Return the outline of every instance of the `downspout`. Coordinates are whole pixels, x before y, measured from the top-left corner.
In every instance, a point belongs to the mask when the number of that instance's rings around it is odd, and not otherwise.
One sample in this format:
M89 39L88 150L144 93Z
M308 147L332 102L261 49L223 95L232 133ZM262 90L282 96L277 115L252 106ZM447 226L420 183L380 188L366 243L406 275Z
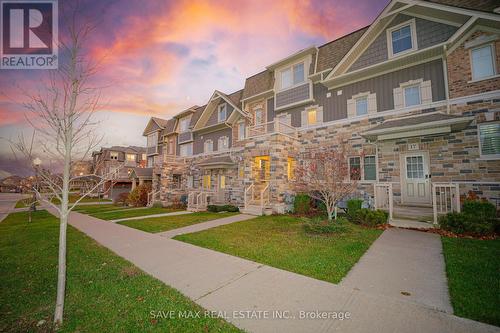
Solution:
M445 92L446 104L447 114L450 114L450 107L449 88L448 76L447 65L447 45L444 45L443 48L444 53L443 60L443 71L445 88Z

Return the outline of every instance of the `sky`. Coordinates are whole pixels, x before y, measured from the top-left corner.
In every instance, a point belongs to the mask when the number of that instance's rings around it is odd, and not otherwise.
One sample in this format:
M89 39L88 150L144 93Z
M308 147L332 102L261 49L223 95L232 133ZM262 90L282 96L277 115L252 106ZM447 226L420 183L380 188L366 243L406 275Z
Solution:
M82 0L80 13L82 18L91 17L99 23L86 44L88 57L99 62L98 80L102 95L101 104L94 117L101 122L100 129L104 138L101 145L146 145L142 132L151 116L167 118L193 105L204 105L215 89L230 93L243 88L245 78L264 70L265 66L275 62L299 50L313 45L318 46L370 24L387 4L389 0L246 0L166 0L162 1L126 0ZM21 91L31 92L38 90L47 74L47 70L0 70L0 138L15 138L21 132L29 132L30 127L25 117L26 112L21 105L25 98ZM8 141L2 140L0 144L0 178L7 173L23 173L20 162L13 159ZM65 30L60 21L59 31Z

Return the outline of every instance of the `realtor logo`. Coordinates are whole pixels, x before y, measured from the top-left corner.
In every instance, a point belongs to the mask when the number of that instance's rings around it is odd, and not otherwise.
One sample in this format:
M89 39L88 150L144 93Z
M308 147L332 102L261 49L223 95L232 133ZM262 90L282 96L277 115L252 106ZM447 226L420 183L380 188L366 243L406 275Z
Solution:
M57 69L58 65L58 56L57 52L58 32L57 0L22 1L10 0L0 0L0 16L1 20L0 29L0 69Z

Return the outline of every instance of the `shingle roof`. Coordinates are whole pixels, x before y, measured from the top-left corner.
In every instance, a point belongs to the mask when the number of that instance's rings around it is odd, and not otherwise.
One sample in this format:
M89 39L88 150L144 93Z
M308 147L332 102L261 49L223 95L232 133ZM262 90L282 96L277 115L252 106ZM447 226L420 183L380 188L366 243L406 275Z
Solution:
M168 120L156 117L152 117L152 118L157 124L163 128L165 127L168 121Z
M358 30L323 45L319 47L318 54L317 67L316 72L320 72L324 70L334 68L361 37L368 27L363 28Z
M190 126L193 127L195 127L194 126L200 117L204 110L206 106L205 104L204 106L200 107L198 107L192 115L191 117Z
M173 117L171 120L170 118L165 126L164 134L169 134L173 132L174 132L175 128L176 121Z
M227 95L219 91L217 92L225 98L232 102L232 103L240 109L241 109L241 98L243 91L243 89L242 89Z
M152 177L153 172L153 168L143 168L135 167L134 169L133 167L134 173L135 173L137 177Z
M493 12L494 9L500 7L500 4L498 0L425 0L425 1L433 3L446 5L458 7L466 9L476 10L488 12Z
M274 83L273 78L272 72L266 70L250 77L245 80L245 85L242 96L242 99L244 99L272 89Z
M134 152L139 153L146 152L146 148L145 147L131 146L112 146L108 148L104 147L100 150L109 150L123 152Z

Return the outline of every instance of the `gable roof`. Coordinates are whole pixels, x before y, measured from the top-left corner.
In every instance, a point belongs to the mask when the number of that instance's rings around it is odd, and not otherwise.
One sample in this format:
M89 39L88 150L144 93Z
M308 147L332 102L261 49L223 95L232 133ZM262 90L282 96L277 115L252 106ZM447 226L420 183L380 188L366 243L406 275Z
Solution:
M143 132L143 136L144 136L154 131L159 130L163 130L167 124L168 120L156 117L151 117L146 126Z
M269 90L273 88L274 82L272 72L268 70L267 69L248 78L246 78L242 96L243 100L256 95L260 94Z
M323 45L318 48L318 57L316 67L316 73L321 72L325 70L334 68L366 31L368 29L368 25L351 33L343 36L334 40Z
M176 119L174 118L172 118L168 120L165 126L164 133L166 135L173 133L175 130Z
M190 123L190 127L194 127L201 116L207 105L205 105L201 107L198 107L192 115Z
M200 114L196 122L190 121L192 126L194 123L193 130L197 130L203 128L210 116L216 108L216 104L214 102L220 98L224 100L227 103L231 105L234 109L230 117L223 123L229 122L232 118L233 114L239 114L247 116L246 112L241 110L241 97L244 90L239 90L228 95L217 90L215 90L204 109Z

